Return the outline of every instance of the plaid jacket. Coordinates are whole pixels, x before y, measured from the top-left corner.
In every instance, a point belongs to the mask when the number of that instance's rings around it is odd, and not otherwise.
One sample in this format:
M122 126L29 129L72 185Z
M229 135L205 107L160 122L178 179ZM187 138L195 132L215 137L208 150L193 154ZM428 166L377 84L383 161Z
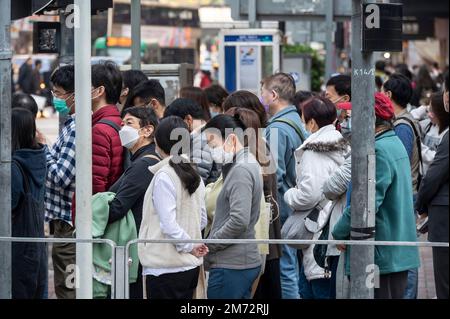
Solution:
M45 200L46 214L46 221L57 220L62 220L72 225L72 215L71 217L72 200L75 190L75 124L74 117L70 116L65 123L62 131L56 142L51 149L46 146L47 164L48 173L47 176Z

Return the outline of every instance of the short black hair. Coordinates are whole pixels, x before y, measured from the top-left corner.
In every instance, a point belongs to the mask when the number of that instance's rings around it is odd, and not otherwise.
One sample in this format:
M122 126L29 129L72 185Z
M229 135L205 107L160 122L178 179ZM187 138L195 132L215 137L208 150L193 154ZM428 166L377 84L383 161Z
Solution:
M407 64L401 63L402 64L398 64L395 68L395 73L401 74L405 76L411 81L413 80L413 75L409 68Z
M12 98L12 103L11 105L12 109L16 108L20 108L29 110L33 115L36 118L38 111L38 106L36 102L32 96L28 94L22 93L15 93Z
M178 116L184 120L189 114L193 119L200 119L206 121L204 112L201 106L197 102L190 99L181 98L177 99L167 107L164 114L164 118L172 116Z
M329 99L322 97L315 97L305 102L302 106L302 111L305 122L305 124L314 119L319 127L320 128L333 124L337 118L337 111L335 106Z
M382 60L379 60L378 62L377 60L375 66L376 70L380 71L385 72L386 66L386 62Z
M135 117L139 119L139 123L141 128L151 125L152 126L156 129L158 125L158 119L154 110L150 108L140 107L133 107L127 109L123 111L121 117L123 118L128 114Z
M105 87L106 102L109 104L117 104L119 101L122 89L122 76L119 68L117 64L112 61L106 60L108 61L101 61L100 63L92 65L92 85L95 89L102 86Z
M73 65L68 65L57 68L52 74L50 79L53 85L56 86L60 87L66 91L66 92L71 93L75 91L75 69Z
M301 105L310 99L314 97L314 95L312 92L308 91L298 91L295 95L293 101L294 105L297 109L297 110L301 117L302 115Z
M138 97L147 101L148 103L152 99L156 99L161 105L165 106L165 91L159 81L154 79L150 80L147 80L141 83L136 86L128 97L125 105L124 109L134 106L134 99Z
M42 60L38 59L36 60L35 61L35 66L42 65Z
M148 78L142 71L138 70L128 70L123 72L122 71L123 83L123 88L129 88L131 92L135 87L139 85L139 84L148 80Z
M351 87L352 89L351 80L351 76L347 75L338 75L329 79L329 80L326 85L327 87L332 86L334 87L339 96L343 96L348 95L351 101L352 94Z
M229 95L229 94L226 89L219 85L215 84L205 89L205 92L209 103L221 108L223 103Z
M383 85L385 92L389 91L392 92L392 100L397 104L403 108L406 108L412 97L413 91L411 82L408 78L403 75L399 74L393 74Z

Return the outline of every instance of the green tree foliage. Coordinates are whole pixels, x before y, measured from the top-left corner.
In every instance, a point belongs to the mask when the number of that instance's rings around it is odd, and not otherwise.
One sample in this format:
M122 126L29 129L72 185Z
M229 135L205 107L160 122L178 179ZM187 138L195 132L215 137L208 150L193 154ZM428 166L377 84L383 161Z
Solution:
M310 47L311 46L298 44L296 45L287 45L283 46L283 53L287 55L292 54L307 54L312 57L311 80L312 91L317 92L321 92L321 87L324 82L325 68L325 62L318 52Z

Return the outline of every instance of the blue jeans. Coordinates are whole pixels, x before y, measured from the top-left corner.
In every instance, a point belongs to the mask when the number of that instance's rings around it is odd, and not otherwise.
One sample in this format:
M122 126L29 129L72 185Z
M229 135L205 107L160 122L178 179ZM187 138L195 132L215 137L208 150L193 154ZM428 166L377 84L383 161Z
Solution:
M207 293L208 299L250 299L251 297L252 287L261 270L261 266L256 268L243 270L238 270L219 268L215 268L211 269L209 274L208 289Z
M285 299L300 299L299 290L299 268L297 254L297 249L289 247L288 245L282 245L282 251L283 255L280 259L280 270L281 278L282 298Z
M419 270L417 269L413 269L408 271L408 278L407 287L405 291L404 299L417 299L418 295L418 284Z
M419 270L417 269L413 269L408 271L408 278L407 287L405 291L404 299L409 299L414 300L412 299L417 299L418 295L418 286ZM415 206L417 195L417 194L413 194L413 201ZM417 217L415 211L414 213L415 217Z
M305 300L324 299L330 299L331 297L330 295L331 279L317 279L308 281L304 273L304 269L301 265L300 272L300 297Z
M330 256L328 260L331 273L330 292L330 299L336 299L336 287L337 275L337 271L339 263L339 260L340 256Z

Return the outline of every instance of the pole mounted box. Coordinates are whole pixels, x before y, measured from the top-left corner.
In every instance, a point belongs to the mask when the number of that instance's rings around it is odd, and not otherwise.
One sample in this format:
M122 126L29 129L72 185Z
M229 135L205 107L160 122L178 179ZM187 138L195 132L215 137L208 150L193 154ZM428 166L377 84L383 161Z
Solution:
M69 5L73 5L75 1L71 0L15 0L11 2L11 19L14 20L21 19L33 15L41 15L47 12L65 8ZM97 12L106 10L113 7L113 0L91 0L91 9L93 15Z
M403 48L403 4L382 4L371 3L362 5L362 52L402 52Z
M58 22L35 22L33 30L33 54L59 54L61 49L60 40L61 24Z

